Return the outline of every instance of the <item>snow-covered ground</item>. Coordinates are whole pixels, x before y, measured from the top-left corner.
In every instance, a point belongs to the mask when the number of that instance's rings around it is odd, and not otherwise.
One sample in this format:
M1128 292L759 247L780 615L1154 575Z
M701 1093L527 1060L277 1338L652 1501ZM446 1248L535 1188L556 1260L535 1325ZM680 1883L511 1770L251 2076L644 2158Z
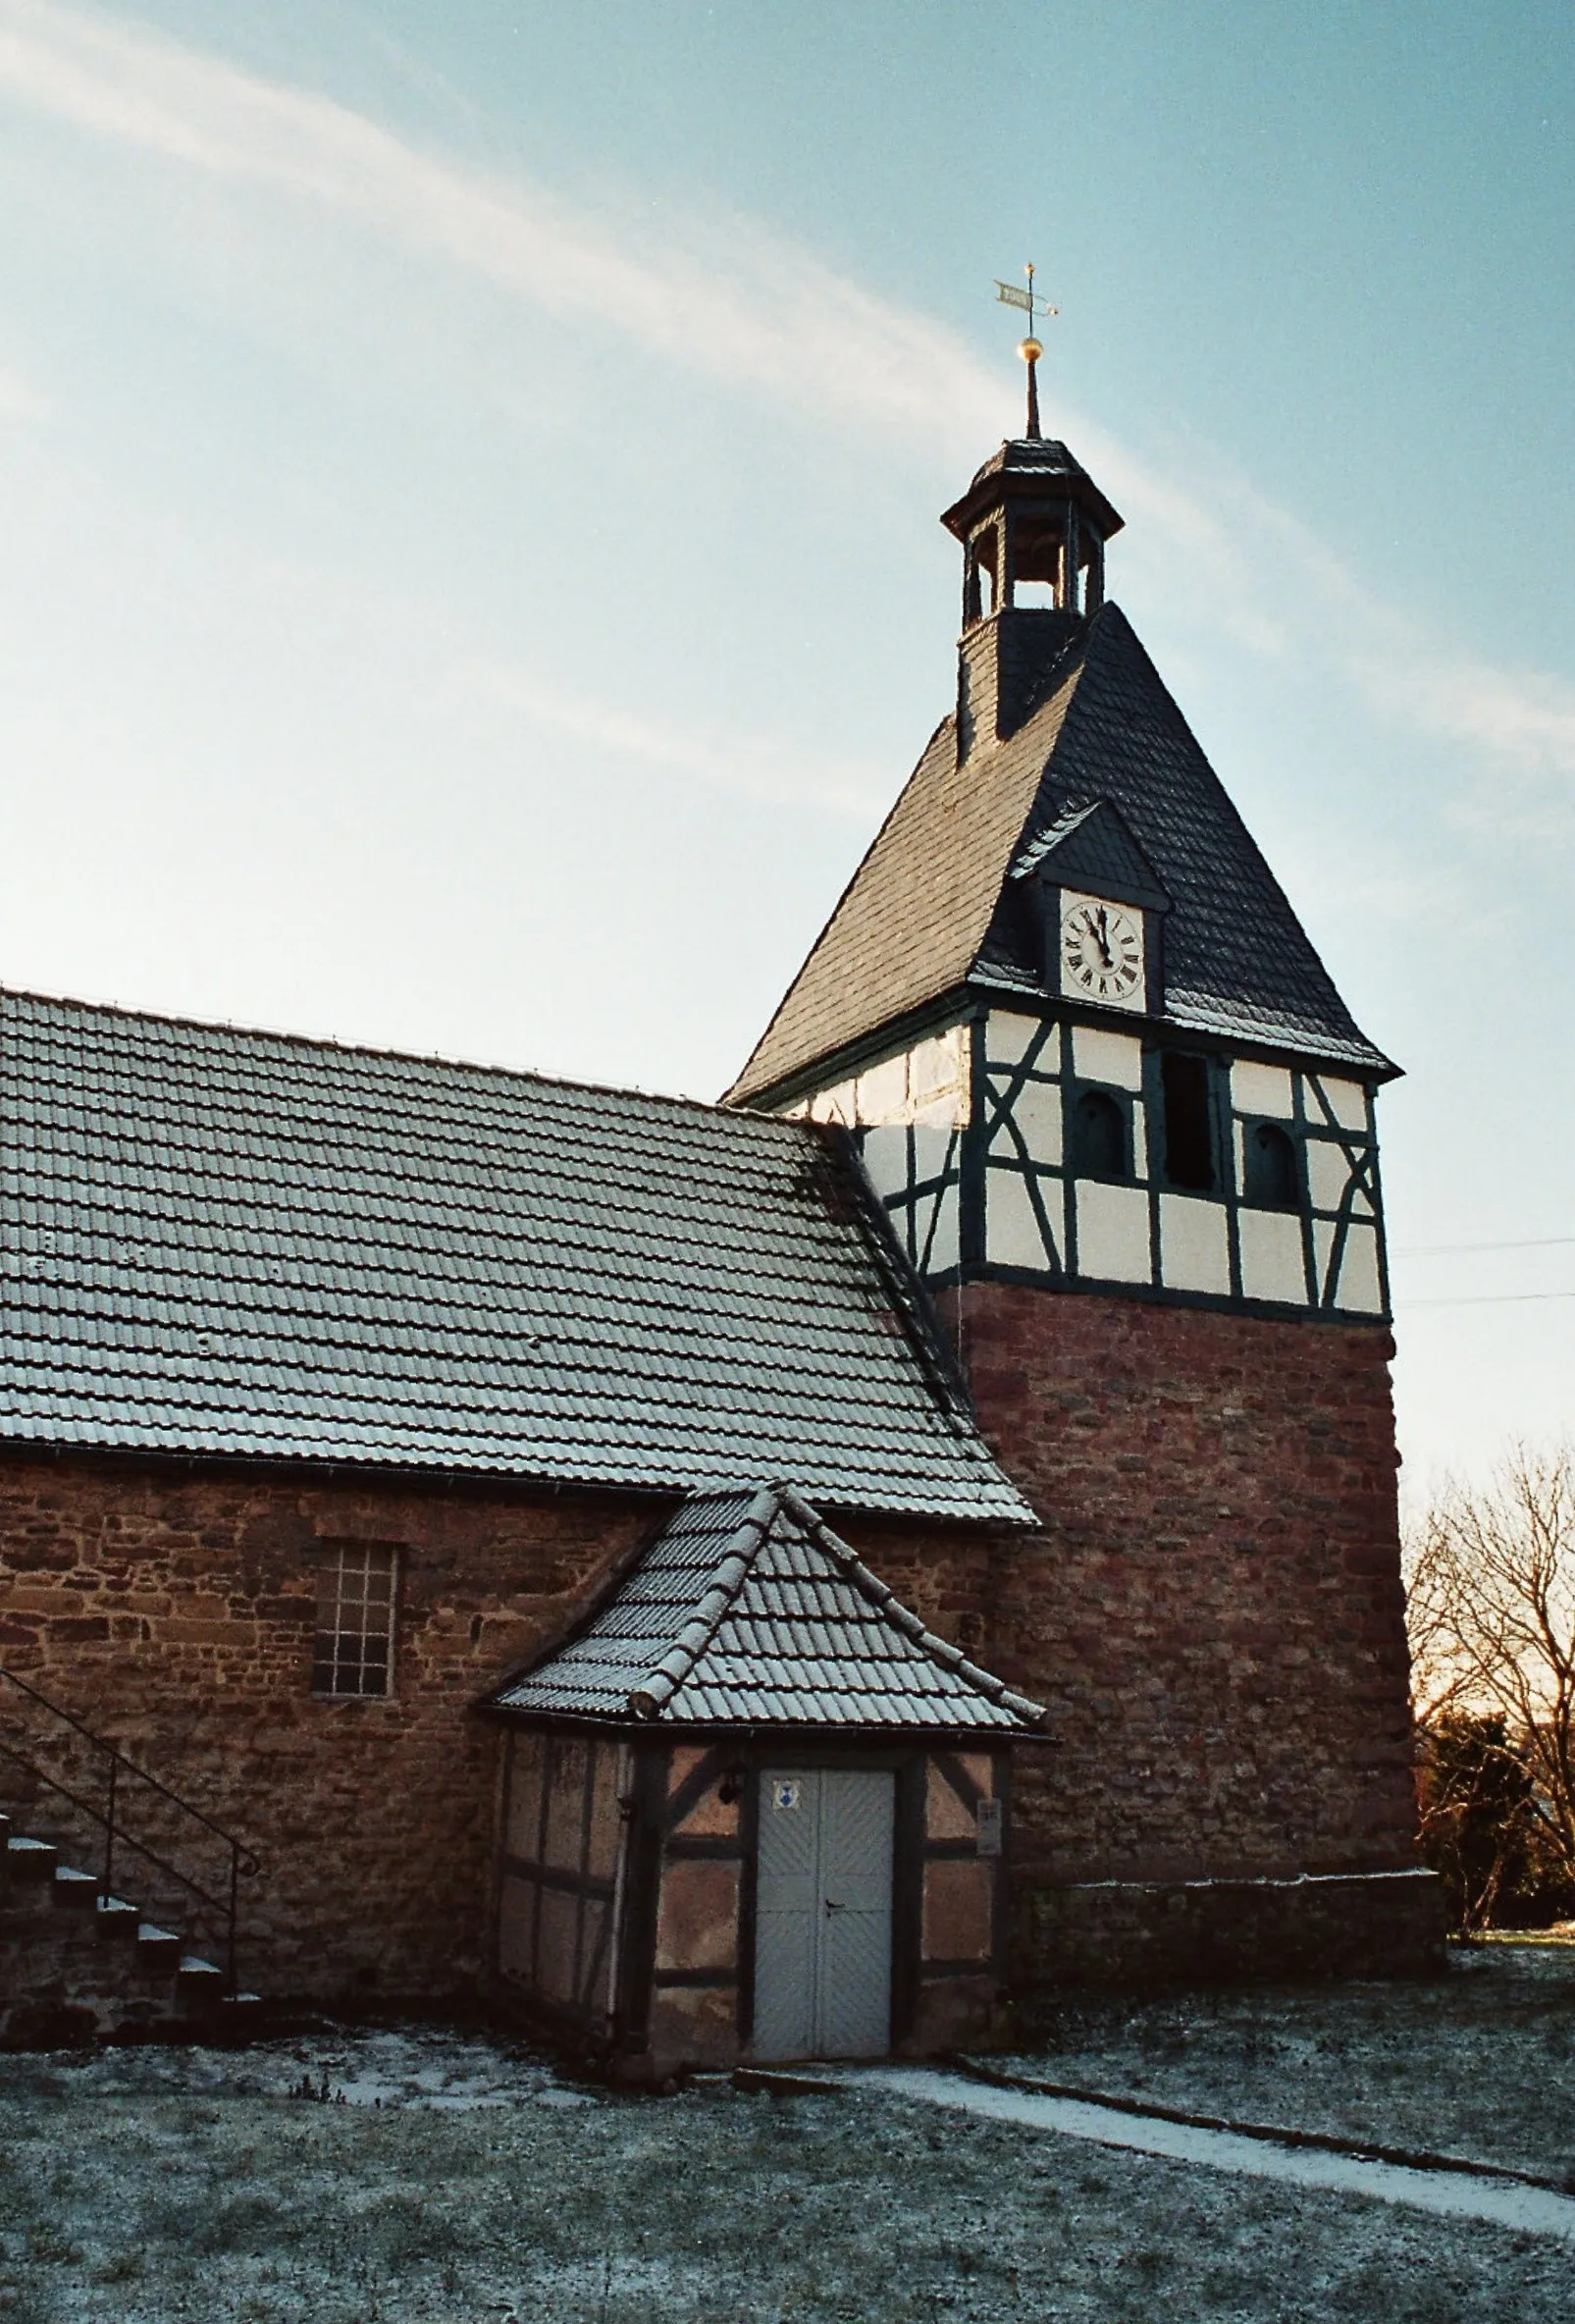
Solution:
M902 2324L1229 2319L1234 2324L1375 2318L1386 2324L1565 2324L1575 2267L1567 2241L1098 2145L1013 2122L966 2115L884 2088L771 2097L709 2082L668 2100L619 2099L571 2086L519 2049L434 2031L328 2034L229 2053L194 2050L0 2058L0 2319L355 2324ZM1439 1983L1102 2007L1108 2046L1097 2037L1095 2005L1059 2014L1058 2046L1021 2061L1047 2078L1118 2089L1164 2069L1169 2102L1276 2122L1359 2102L1386 2143L1454 2147L1549 2174L1568 2145L1575 2093L1575 1956L1494 1948Z

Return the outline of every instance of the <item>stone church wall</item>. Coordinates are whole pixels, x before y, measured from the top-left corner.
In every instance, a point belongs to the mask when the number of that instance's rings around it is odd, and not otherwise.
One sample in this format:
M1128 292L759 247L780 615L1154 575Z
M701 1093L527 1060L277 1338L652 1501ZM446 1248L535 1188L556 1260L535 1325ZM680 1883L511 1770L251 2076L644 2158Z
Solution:
M1373 1883L1358 1912L1349 1883L1319 1909L1364 1936L1326 1946L1294 1894L1245 1903L1239 1884L1397 1872L1414 1866L1415 1827L1387 1330L1369 1326L1326 1326L982 1281L942 1298L991 1445L1042 1513L1045 1536L1003 1548L980 1659L1052 1709L1060 1749L1020 1755L1013 1821L1020 1976L1044 1979L1278 1969L1407 1965L1436 1945L1443 1927L1429 1880Z
M307 1996L339 2006L471 1991L488 1942L498 1735L471 1705L570 1615L597 1575L649 1531L662 1505L592 1496L539 1498L237 1474L13 1457L0 1464L0 1658L254 1848L262 1871L241 1885L242 1980L272 1995ZM394 1691L387 1699L315 1700L310 1691L317 1564L325 1542L396 1544L399 1574ZM46 1749L52 1770L97 1797L102 1778L78 1746L64 1751L16 1690L0 1685L0 1732ZM125 1853L115 1885L165 1913L179 1906L136 1855ZM190 1846L190 1830L139 1803L134 1785L122 1805L134 1829ZM49 1837L72 1822L59 1802L42 1797L29 1819ZM226 1861L215 1846L177 1859L206 1883ZM96 1870L102 1835L82 1832L66 1858Z
M256 1850L262 1871L241 1885L241 1981L266 1993L349 2008L475 1995L490 1965L499 1730L472 1709L514 1666L561 1632L611 1568L653 1532L672 1502L583 1493L547 1496L456 1485L426 1488L183 1465L8 1455L0 1460L0 1659ZM318 1562L327 1544L395 1545L399 1571L394 1688L389 1698L316 1700L310 1691ZM850 1519L839 1529L919 1612L945 1636L978 1636L989 1602L991 1548L975 1534ZM102 1766L0 1681L0 1728L83 1796L102 1800ZM0 1759L0 1807L17 1806L19 1827L67 1842L62 1859L97 1870L103 1833L45 1793L28 1802L26 1782ZM224 1876L228 1858L131 1788L121 1807L131 1827L209 1886ZM115 1886L176 1927L183 1900L133 1854L123 1849Z

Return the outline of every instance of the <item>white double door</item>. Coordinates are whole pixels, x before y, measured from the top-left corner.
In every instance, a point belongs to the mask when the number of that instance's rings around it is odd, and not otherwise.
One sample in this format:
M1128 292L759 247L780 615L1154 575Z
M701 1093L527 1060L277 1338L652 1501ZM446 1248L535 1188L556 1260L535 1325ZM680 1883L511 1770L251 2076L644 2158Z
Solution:
M759 2059L879 2056L890 2047L893 1862L895 1778L889 1770L796 1769L766 1769L760 1778L754 2052Z

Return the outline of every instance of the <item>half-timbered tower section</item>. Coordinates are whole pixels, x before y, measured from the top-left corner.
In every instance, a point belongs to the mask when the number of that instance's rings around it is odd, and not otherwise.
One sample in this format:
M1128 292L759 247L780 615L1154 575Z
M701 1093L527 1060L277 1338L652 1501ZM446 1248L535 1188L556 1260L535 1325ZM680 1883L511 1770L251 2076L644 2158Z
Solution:
M1396 1532L1388 1295L1374 1098L1396 1070L1356 1026L1286 899L1104 581L1105 547L1123 521L1065 447L1032 434L990 458L944 519L964 549L958 697L728 1098L844 1128L948 1326L990 1442L1034 1502L1049 1538L1011 1553L985 1652L1067 1714L1068 1756L1018 1792L1031 1957L1049 1974L1099 1965L1399 1958L1413 1953L1434 1897L1412 1863L1405 1658Z
M988 1602L991 1541L1032 1517L980 1440L948 1359L849 1159L813 1126L536 1079L7 994L0 997L0 1914L10 1840L58 1845L74 1900L103 1887L193 1940L191 1888L166 1884L157 1857L224 1903L229 1832L258 1869L239 1882L239 1975L254 1991L345 2003L475 1992L493 1961L492 1858L499 1728L474 1707L591 1606L689 1495L789 1477L905 1592L929 1629L957 1639ZM147 1994L116 1998L97 1976L92 2022L136 2023ZM167 1788L135 1780L108 1745ZM72 2003L64 1968L48 1991Z
M1042 1735L1042 1714L924 1626L794 1492L773 1489L691 1499L578 1635L497 1695L493 1714L507 1726L499 1822L497 1956L502 1987L528 2015L647 2080L683 2063L933 2051L990 2038L1005 1986L1005 1822L1010 1742Z

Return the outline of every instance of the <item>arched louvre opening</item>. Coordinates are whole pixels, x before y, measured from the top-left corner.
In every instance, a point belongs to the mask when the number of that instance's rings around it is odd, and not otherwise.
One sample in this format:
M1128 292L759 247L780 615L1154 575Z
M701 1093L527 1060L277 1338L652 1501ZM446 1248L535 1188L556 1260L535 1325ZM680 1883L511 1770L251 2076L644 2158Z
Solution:
M1250 1204L1268 1209L1288 1210L1298 1207L1300 1192L1296 1152L1292 1138L1285 1130L1274 1124L1257 1124L1247 1131L1244 1141L1245 1176L1244 1194Z
M1087 1088L1079 1093L1073 1114L1073 1155L1076 1175L1109 1181L1129 1176L1129 1144L1126 1112L1118 1100L1107 1091Z

